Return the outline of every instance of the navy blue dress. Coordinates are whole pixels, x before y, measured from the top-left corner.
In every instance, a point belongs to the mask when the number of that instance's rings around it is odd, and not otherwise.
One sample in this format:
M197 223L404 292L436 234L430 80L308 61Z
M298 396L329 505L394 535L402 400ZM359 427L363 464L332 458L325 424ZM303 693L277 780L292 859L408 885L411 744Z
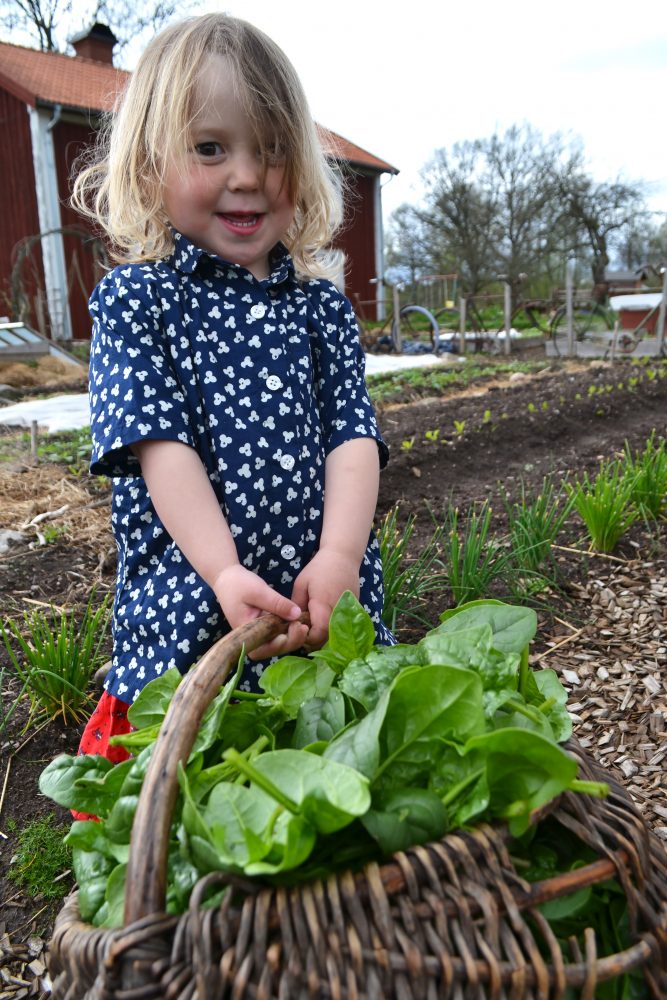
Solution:
M273 251L270 277L260 281L244 268L206 253L176 232L174 253L164 261L116 266L98 285L89 302L93 321L90 380L92 448L91 473L113 476L112 525L118 549L118 570L115 596L112 667L105 689L123 701L132 702L146 683L172 666L184 672L229 628L211 588L198 576L164 528L154 508L130 445L142 439L177 440L195 449L202 460L235 541L240 562L281 593L290 597L294 580L317 550L322 524L325 458L336 446L356 437L373 437L378 443L381 466L388 459L364 382L364 361L352 306L333 284L324 280L297 281L289 253L280 245ZM360 598L375 623L378 642L388 645L395 641L381 620L383 597L382 573L377 542L372 533L360 570ZM254 691L265 664L247 662L241 687Z

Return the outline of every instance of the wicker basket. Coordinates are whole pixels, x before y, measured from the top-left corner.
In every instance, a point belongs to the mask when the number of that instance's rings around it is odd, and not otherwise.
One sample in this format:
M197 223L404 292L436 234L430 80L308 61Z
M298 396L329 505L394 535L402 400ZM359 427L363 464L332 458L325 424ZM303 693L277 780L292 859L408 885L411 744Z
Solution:
M551 816L596 851L598 860L574 872L530 885L519 876L507 852L505 828L488 825L395 855L389 863L291 888L264 887L219 873L207 876L195 888L188 913L175 917L164 914L168 830L177 794L176 763L187 758L204 711L242 649L257 648L285 626L271 615L235 631L215 645L179 687L163 725L143 788L133 828L123 929L97 929L81 922L75 892L66 902L57 919L49 952L55 1000L149 1000L153 998L292 1000L311 998L341 1000L395 1000L561 998L570 987L581 1000L596 1000L598 985L633 969L642 970L646 998L667 998L667 857L621 787L611 781L611 795L604 801L567 793L551 806ZM598 958L594 929L587 929L582 946L574 940L566 960L538 904L615 877L626 894L632 944L624 952ZM204 910L198 903L212 883L230 883L221 907ZM609 781L573 743L569 748L578 759L582 777Z

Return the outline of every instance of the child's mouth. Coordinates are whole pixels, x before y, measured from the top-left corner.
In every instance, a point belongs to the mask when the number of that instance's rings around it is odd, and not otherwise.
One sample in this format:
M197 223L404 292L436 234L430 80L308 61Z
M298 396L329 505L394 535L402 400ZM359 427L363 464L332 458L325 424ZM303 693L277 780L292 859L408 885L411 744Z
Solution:
M239 212L240 213L218 213L218 217L225 227L233 232L247 234L256 231L259 227L263 218L263 214Z

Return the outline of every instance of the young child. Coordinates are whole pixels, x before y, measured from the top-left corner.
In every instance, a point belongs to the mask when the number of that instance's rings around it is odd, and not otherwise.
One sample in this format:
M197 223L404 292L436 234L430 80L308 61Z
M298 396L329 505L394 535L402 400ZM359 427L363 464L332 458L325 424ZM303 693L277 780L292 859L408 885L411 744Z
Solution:
M380 644L395 641L381 621L383 590L378 545L371 531L381 466L388 458L364 383L364 361L351 304L328 279L335 261L326 249L341 215L339 186L323 155L298 77L282 51L254 26L219 13L186 19L159 34L142 56L93 162L77 178L73 202L104 228L121 263L103 278L89 301L93 323L90 378L92 473L113 476L112 523L118 549L112 665L101 701L84 734L80 751L122 759L125 753L108 747L109 736L127 730L126 709L149 681L173 666L184 673L224 632L268 611L290 621L287 633L257 650L240 686L255 691L264 660L299 649L317 649L325 642L331 610L344 590L354 591L372 616ZM310 627L296 621L303 609L310 613Z

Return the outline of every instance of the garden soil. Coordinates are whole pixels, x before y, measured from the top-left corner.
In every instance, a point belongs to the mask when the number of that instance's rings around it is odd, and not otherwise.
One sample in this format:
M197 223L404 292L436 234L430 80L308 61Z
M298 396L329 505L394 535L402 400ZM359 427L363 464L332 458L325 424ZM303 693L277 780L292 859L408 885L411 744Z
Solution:
M379 421L391 451L391 461L382 474L378 518L399 505L399 524L416 515L412 554L425 544L450 505L459 509L462 517L488 499L494 510L493 531L503 534L506 501L540 489L544 476L578 478L596 473L602 460L621 454L626 442L632 450L642 449L650 435L667 433L667 363L635 364L630 360L615 363L548 363L527 374L489 375L462 388L426 396L419 382L377 405ZM562 572L562 587L542 596L533 662L549 655L548 664L558 671L570 690L576 734L603 765L613 769L642 807L648 823L667 841L667 810L663 759L667 752L667 589L665 532L635 525L611 558L587 554L583 526L574 514L568 521L562 547L556 553ZM0 502L2 513L0 527L23 532L27 543L0 557L0 619L15 618L38 607L82 608L94 588L98 598L113 587L115 555L109 528L109 485L59 463L31 463L24 434L0 431ZM26 729L27 705L22 702L0 739L0 963L29 979L27 941L38 954L40 941L47 939L60 903L32 897L8 878L20 830L29 820L53 814L53 824L68 822L66 813L38 795L39 772L59 751L75 752L82 728L57 721ZM17 689L8 678L8 656L1 650L3 714L8 712ZM431 595L423 610L432 622L451 602L447 592ZM400 636L408 642L419 637L420 628L405 622ZM71 886L71 874L65 874L61 884ZM0 990L22 989L4 982Z

